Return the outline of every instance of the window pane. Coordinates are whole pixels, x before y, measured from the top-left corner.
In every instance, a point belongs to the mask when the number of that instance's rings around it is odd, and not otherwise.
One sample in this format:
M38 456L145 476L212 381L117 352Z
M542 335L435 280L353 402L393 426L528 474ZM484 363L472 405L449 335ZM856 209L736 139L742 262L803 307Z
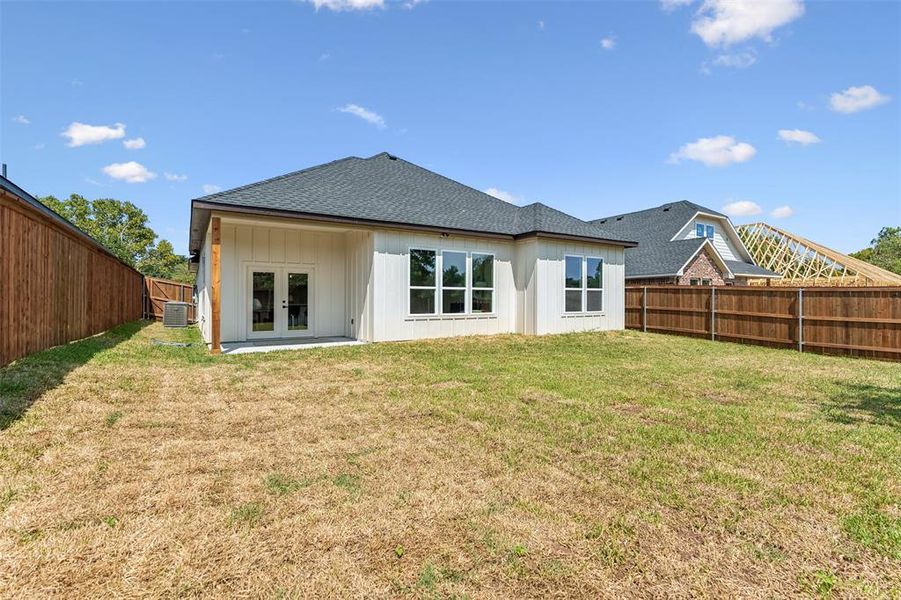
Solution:
M494 259L493 255L479 254L472 254L472 285L476 288L493 288L494 284L493 273L493 269Z
M288 330L304 330L308 329L309 323L309 285L308 274L304 273L288 273Z
M581 257L575 257L567 256L565 259L565 274L566 282L565 287L570 288L582 288L582 261Z
M587 287L590 289L599 289L603 287L603 260L596 258L587 258Z
M435 314L435 290L410 289L410 314Z
M446 314L465 313L465 290L442 290L442 312Z
M706 237L713 239L714 237L714 226L710 225L706 225Z
M699 279L692 278L691 280L690 278L690 284L691 286L695 286L699 285Z
M565 293L565 312L582 312L582 290L577 290L573 291L567 290Z
M603 310L603 292L599 290L589 290L587 293L587 311L599 312Z
M704 237L705 235L705 228L703 224L698 223L697 225L696 223L696 236L699 237Z
M472 293L472 313L491 313L493 308L492 306L493 302L493 291L489 290L474 290Z
M458 252L443 252L443 285L446 287L466 287L466 254Z
M275 301L274 292L275 272L253 272L252 277L252 331L274 331Z
M435 286L436 255L435 251L427 250L414 250L410 250L410 285L417 286Z

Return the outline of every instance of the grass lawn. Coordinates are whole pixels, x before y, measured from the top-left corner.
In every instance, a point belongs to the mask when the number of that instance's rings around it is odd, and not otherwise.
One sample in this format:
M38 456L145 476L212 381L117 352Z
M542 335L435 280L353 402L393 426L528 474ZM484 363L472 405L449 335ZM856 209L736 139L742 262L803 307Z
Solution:
M159 325L131 324L98 337L28 357L0 371L0 595L21 597L70 596L237 596L472 597L773 596L901 597L901 365L631 332L534 337L506 336L211 357L198 345L186 348L152 345L153 338L199 342L195 330L165 330Z

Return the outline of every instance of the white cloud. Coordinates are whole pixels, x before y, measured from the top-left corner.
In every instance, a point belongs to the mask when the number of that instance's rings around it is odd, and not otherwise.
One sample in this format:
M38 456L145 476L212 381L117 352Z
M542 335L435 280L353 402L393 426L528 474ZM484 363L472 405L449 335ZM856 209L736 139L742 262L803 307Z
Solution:
M793 216L794 210L790 206L787 205L778 207L771 211L770 216L777 218L787 218Z
M544 30L545 28L545 23L543 20L539 20L537 23L540 30Z
M344 106L337 109L339 112L351 114L372 124L377 126L378 128L383 129L386 127L385 119L380 115L363 107L356 104L349 103Z
M413 9L420 4L425 2L428 0L407 0L402 4L402 8L409 10Z
M688 5L692 4L694 0L661 0L661 6L663 10L668 12Z
M691 30L695 33L710 47L725 46L755 38L771 41L774 30L791 22L803 15L805 8L802 0L705 0L693 19Z
M167 172L164 172L164 178L169 181L178 182L183 182L187 180L188 176L184 175L175 174Z
M145 140L141 137L127 140L123 140L123 146L127 149L132 150L145 148L146 144Z
M616 44L616 40L615 36L609 36L601 39L600 43L603 49L607 50L611 50L615 48Z
M43 150L45 147L45 143L38 143L34 145L34 149L37 150Z
M211 184L203 184L202 189L203 193L207 195L216 193L222 190L219 185Z
M111 178L116 179L123 180L129 183L142 183L155 178L157 174L150 171L141 164L134 161L130 161L125 163L116 163L103 167L102 171Z
M875 107L889 101L889 97L880 93L873 87L869 85L855 87L853 86L841 92L833 93L830 98L830 106L834 111L848 114Z
M524 199L520 196L517 196L510 192L493 187L490 187L482 191L487 194L504 201L513 204L521 205Z
M778 137L782 140L789 144L796 143L801 145L805 145L820 143L821 139L813 133L808 131L796 129L789 130L787 129L780 129L778 132Z
M683 160L695 160L709 166L715 166L719 167L749 161L756 153L756 149L748 143L738 142L731 136L720 135L712 138L700 138L695 142L684 145L676 152L670 155L667 162L677 164Z
M325 8L334 11L369 10L376 8L384 8L385 4L385 0L309 0L314 6L317 11L322 8Z
M68 146L75 147L91 144L98 144L110 140L123 138L125 135L125 125L121 123L117 123L112 127L103 125L97 126L84 124L79 122L74 122L60 135L69 139Z
M722 54L713 59L713 64L721 67L736 68L740 69L747 68L756 63L757 57L755 53L751 50L738 53Z
M762 213L762 209L756 202L744 200L742 201L734 201L727 204L721 209L725 214L734 217L756 215Z
M29 125L31 122L28 118L23 115L16 115L18 116L12 118L12 121L23 125Z

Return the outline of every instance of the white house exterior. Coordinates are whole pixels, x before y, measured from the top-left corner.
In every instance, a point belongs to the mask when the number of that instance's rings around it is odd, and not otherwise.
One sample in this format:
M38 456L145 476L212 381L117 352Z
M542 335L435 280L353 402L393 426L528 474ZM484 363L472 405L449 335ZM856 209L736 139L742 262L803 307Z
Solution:
M591 225L539 204L519 208L385 154L366 159L352 158L195 200L192 204L192 246L197 264L198 320L204 339L215 352L221 342L338 336L370 342L503 333L545 334L576 331L619 329L624 328L624 249L633 243L602 237Z

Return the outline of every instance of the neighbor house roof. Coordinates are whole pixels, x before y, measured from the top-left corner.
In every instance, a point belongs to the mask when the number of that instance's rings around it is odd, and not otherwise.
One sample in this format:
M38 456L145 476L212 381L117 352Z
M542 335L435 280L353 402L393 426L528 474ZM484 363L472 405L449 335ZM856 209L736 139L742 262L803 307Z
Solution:
M521 207L512 204L386 153L382 153L368 158L350 157L195 199L192 204L191 251L199 250L209 210L232 210L312 218L373 225L409 226L440 231L498 235L513 238L537 234L589 240L627 246L636 245L628 237L608 236L592 224L539 203Z
M705 242L706 238L673 239L689 222L699 212L729 221L725 214L691 202L683 200L640 211L612 216L590 221L605 236L620 237L637 241L638 247L627 250L625 265L626 278L665 276L674 276L680 274L681 270ZM778 274L750 263L722 260L735 276L777 277ZM716 248L710 243L710 250L716 254Z

